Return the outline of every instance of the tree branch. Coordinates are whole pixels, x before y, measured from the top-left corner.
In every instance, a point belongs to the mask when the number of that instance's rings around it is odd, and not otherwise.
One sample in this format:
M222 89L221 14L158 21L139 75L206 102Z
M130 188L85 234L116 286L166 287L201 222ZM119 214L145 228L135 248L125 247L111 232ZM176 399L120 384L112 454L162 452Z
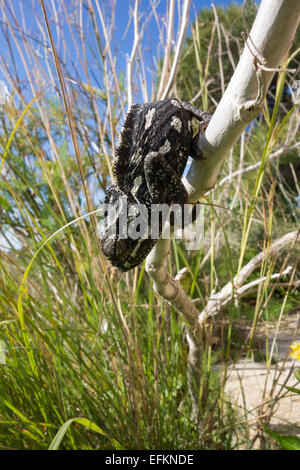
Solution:
M135 0L135 5L133 14L134 22L134 41L130 57L127 62L127 82L128 104L128 110L133 103L133 80L132 78L134 61L137 52L140 39L139 26L139 21L138 8L139 0Z
M199 161L193 160L191 167L183 181L188 191L190 203L195 202L204 194L215 185L220 167L228 153L247 126L260 112L269 85L275 71L256 70L252 54L246 46L226 91L213 116L204 134L199 134L199 146L206 159ZM300 12L300 2L296 3L292 0L275 0L271 2L267 0L262 0L258 13L250 33L253 42L269 68L277 68L283 60L291 45L299 22ZM193 329L197 315L193 304L188 298L179 284L169 275L167 267L167 260L170 250L170 240L160 239L147 257L146 266L147 273L154 279L154 288L164 299L169 301L182 315L188 322Z
M191 5L191 0L184 0L182 16L180 28L179 35L173 61L172 67L170 73L168 82L164 90L160 99L165 99L169 94L174 81L179 62L180 57L184 42L186 30L188 25L190 5Z
M245 286L244 282L255 269L260 266L262 262L267 258L265 257L272 258L273 257L288 245L294 242L300 242L300 232L295 231L290 232L274 242L270 247L268 251L264 250L258 254L240 270L239 275L234 278L233 282L229 282L217 293L211 296L207 303L206 307L202 311L199 317L199 322L202 323L209 317L213 316L219 312L221 307L223 307L235 296L241 295L246 289L253 287L253 281ZM288 268L279 274L282 276L289 273L290 268ZM263 282L264 278L260 278L257 282ZM279 275L277 273L274 277Z
M270 83L275 71L283 60L291 45L298 25L300 13L300 3L293 0L262 0L256 19L250 33L252 42L259 53L259 60L253 60L253 52L245 47L235 72L204 134L199 134L198 146L205 158L199 161L194 160L183 182L189 194L189 202L196 202L209 190L213 188L216 183L220 167L237 140L252 120L256 118L261 109ZM262 261L265 255L263 252L258 255L240 271L234 282L234 288L231 281L209 300L205 308L200 314L182 288L178 280L172 278L168 271L168 258L170 251L170 240L161 238L146 259L146 270L153 280L154 289L178 311L188 324L190 328L187 334L189 349L187 369L189 391L193 407L193 418L197 420L199 412L198 403L200 375L199 371L201 327L207 316L216 313L221 305L230 300L236 287L240 288L246 278ZM294 231L274 243L270 249L272 253L291 241L289 237L297 237ZM168 95L177 64L176 53L172 71L163 98ZM263 63L264 69L258 66ZM244 172L242 166L239 171Z
M204 134L199 135L199 146L206 157L205 161L193 161L189 171L183 181L190 195L190 202L196 202L204 194L216 184L218 173L222 163L239 137L252 120L256 118L260 111L269 85L274 75L274 71L256 70L252 54L247 47L245 47L239 63L225 92ZM271 2L267 0L262 0L259 10L250 34L253 41L270 68L277 68L283 60L291 45L299 22L300 10L300 3L292 0L275 0Z

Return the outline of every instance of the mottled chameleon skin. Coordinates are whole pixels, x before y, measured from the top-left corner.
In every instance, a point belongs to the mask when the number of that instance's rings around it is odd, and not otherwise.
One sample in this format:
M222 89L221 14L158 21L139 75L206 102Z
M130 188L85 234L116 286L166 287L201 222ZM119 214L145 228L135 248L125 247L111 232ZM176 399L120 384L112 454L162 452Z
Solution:
M165 203L171 205L175 203L182 204L187 203L188 196L185 188L181 181L188 157L201 158L201 155L195 153L192 126L191 122L193 117L201 122L198 130L207 126L211 116L189 104L174 98L164 100L144 105L136 104L131 107L128 113L121 133L120 140L113 163L114 185L108 189L104 202L118 208L123 194L127 196L129 204L145 204L149 212L152 204ZM158 240L149 237L144 240L120 239L118 235L111 236L106 231L101 237L101 245L103 252L113 265L124 271L128 271L141 263ZM158 232L161 236L162 226Z

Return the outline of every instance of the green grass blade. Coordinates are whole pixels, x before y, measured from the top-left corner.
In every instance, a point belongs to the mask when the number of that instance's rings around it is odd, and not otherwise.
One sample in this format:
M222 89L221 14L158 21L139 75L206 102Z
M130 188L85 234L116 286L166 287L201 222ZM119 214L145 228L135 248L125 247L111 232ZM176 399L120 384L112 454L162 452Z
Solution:
M294 374L295 378L300 382L300 369L295 369Z
M118 441L110 437L99 427L96 424L85 418L72 418L65 422L61 427L49 446L49 450L57 450L66 432L72 423L75 422L81 424L86 427L90 430L95 431L95 432L108 438L112 442L115 449L121 450L122 448Z
M300 394L300 389L298 389L294 387L285 386L286 389L291 392L296 394Z
M283 450L300 450L300 438L296 436L290 435L281 435L272 431L268 428L265 428L266 433L272 437L273 439L277 441Z
M26 283L31 267L34 261L42 249L53 239L61 232L67 227L73 224L79 220L84 218L90 215L98 212L102 210L102 208L96 210L83 215L73 220L56 231L56 232L46 239L35 253L32 258L26 269L22 279L21 284L19 291L18 302L17 301L19 317L24 340L31 368L35 376L38 377L38 370L34 359L33 352L31 347L27 328L26 327L24 312L22 302L23 295L27 292Z
M13 405L5 399L3 399L4 404L10 409L19 417L21 421L28 424L39 436L43 438L44 436L41 430L37 428L34 424L32 424L28 418L24 415Z
M44 91L45 87L43 89L39 91L27 105L23 111L10 135L8 140L3 154L1 163L0 168L0 174L1 174L3 166L13 138L21 123L23 119L32 105L40 95Z

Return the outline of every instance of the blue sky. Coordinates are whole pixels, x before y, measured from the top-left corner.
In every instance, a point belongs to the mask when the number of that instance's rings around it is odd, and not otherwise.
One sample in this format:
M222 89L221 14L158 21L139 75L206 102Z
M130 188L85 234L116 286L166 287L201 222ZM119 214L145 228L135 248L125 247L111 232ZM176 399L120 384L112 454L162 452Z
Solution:
M118 59L118 63L119 67L125 67L126 61L126 54L130 54L131 52L133 41L133 25L131 24L126 37L122 39L125 30L129 19L129 6L134 6L134 0L117 0L116 19L116 25L115 38L118 43L119 40L120 49ZM151 68L153 58L156 54L156 48L159 41L157 24L153 18L145 30L144 41L148 45L144 49L149 52L145 60ZM190 24L194 22L196 14L203 8L211 8L212 0L192 0L190 11ZM141 25L144 18L146 18L151 10L151 5L149 0L140 0L139 9L142 14ZM213 2L215 6L224 7L232 3L242 6L243 0L216 0ZM167 6L169 2L166 0L161 0L156 12L162 17L165 15ZM176 9L175 15L174 36L176 35L178 23L177 8ZM191 30L189 25L186 35L189 35ZM183 0L179 0L179 2L182 4ZM108 4L111 0L107 0Z
M0 53L3 60L7 65L13 81L16 73L21 83L23 93L28 102L32 97L32 92L28 83L28 78L22 59L22 53L25 54L25 58L29 71L35 73L31 66L31 58L27 58L24 46L24 39L31 43L34 53L38 58L46 76L50 74L46 59L52 58L47 47L49 41L39 0L13 0L4 3L4 9L0 10ZM80 66L80 61L75 52L73 40L66 21L63 6L66 5L69 14L78 15L74 7L76 0L45 0L55 44L59 54L66 64L71 78L77 78L75 72L79 71L81 81L87 82ZM124 35L128 25L129 17L129 7L134 5L134 0L116 0L116 7L115 29L112 40L112 49L117 51L117 72L125 71L126 61L126 55L131 53L133 41L133 25L131 24L125 36ZM97 52L95 37L86 7L83 11L83 26L87 51L91 45L88 55L88 65L92 80L92 84L101 88L101 70L98 65L100 61ZM145 63L148 69L147 84L150 89L151 71L155 70L155 61L157 57L157 46L159 41L157 25L153 17L145 31L143 46ZM193 0L190 12L190 22L192 23L201 8L210 8L211 0ZM6 13L13 28L8 35L11 49L14 54L15 65L11 58L6 40L5 15ZM140 0L140 6L139 10L142 14L141 24L148 15L151 7L149 0ZM59 21L67 45L68 55L64 56L64 49L62 45L62 35L56 31L55 18ZM167 8L167 0L161 0L157 12L161 24ZM98 0L99 4L105 9L105 13L108 17L111 12L110 6L112 0ZM214 5L219 6L225 6L232 2L228 0L215 0ZM21 36L15 18L26 34L26 39ZM54 4L58 16L56 17L51 12L51 8ZM0 80L7 84L5 77L0 70ZM56 78L56 70L52 63L52 74ZM177 28L177 17L176 15L174 29L176 36ZM236 0L235 3L241 5L243 0ZM0 245L3 249L3 240L0 239ZM178 0L177 4L183 4L183 0ZM97 0L92 0L95 8ZM139 100L138 91L135 97ZM84 0L82 4L87 4L87 0ZM10 5L14 11L10 13ZM99 29L101 30L100 22L98 21ZM16 38L18 46L14 43Z
M134 0L117 0L116 19L116 28L115 37L119 39L121 44L122 36L127 24L129 17L129 5L134 5ZM150 22L148 27L145 32L145 40L148 39L151 44L153 53L155 52L155 48L158 41L158 30L154 18ZM195 19L195 15L198 14L201 9L206 8L211 8L212 0L192 0L190 11L190 23L193 23ZM120 52L120 56L126 54L130 54L133 41L133 28L132 24L125 39L123 40ZM147 0L140 0L139 10L143 15L141 22L142 24L143 18L147 17L151 9L151 3ZM216 0L213 2L215 6L224 7L232 3L235 3L242 6L243 0ZM167 6L169 2L166 0L161 0L161 1L157 9L158 15L165 16ZM175 18L175 25L174 30L176 34L178 24L177 23L178 18L177 15L177 9L176 7ZM190 32L190 26L187 30L187 36ZM184 1L180 0L181 5Z
M65 16L64 7L66 7L68 14L78 18L78 2L74 0L44 0L47 10L53 36L59 55L68 64L70 77L76 79L76 72L82 73L80 61L76 55L72 37ZM36 54L40 58L42 64L47 55L44 45L49 41L39 0L10 0L15 13L10 16L8 6L3 7L14 26L14 14L29 36ZM134 35L132 22L127 30L130 15L129 10L134 4L134 0L116 0L115 27L112 39L112 50L117 52L117 63L116 68L118 73L126 68L126 56L131 53ZM102 88L101 78L102 74L96 62L98 51L90 17L86 8L87 0L82 0L81 5L86 6L82 8L83 20L83 27L86 40L89 65L93 85ZM155 62L158 56L159 30L153 15L145 30L143 41L144 61L148 70L147 83L151 81L151 71L156 69ZM211 0L192 0L190 12L190 24L194 21L196 14L203 8L210 8ZM113 0L92 0L93 7L97 13L97 1L108 19L111 13ZM16 66L20 77L26 79L26 75L19 51L11 39L11 46L15 53ZM151 2L147 0L140 0L139 9L142 15L141 26L151 11ZM6 58L12 71L12 62L9 56L7 45L4 39L2 26L0 30L0 42L2 49L1 54ZM161 0L157 8L157 13L161 26L168 4L168 0ZM69 52L69 56L65 56L61 34L57 34L57 30L54 20L59 21ZM225 6L233 2L229 0L215 0L214 5L219 6ZM177 28L177 6L176 8L174 32L176 36ZM5 17L0 11L1 27ZM236 4L241 5L243 0L235 0ZM98 25L101 35L101 25L98 17ZM176 4L183 4L183 0L178 0ZM22 40L18 43L22 49ZM0 71L0 80L4 79ZM56 14L52 13L55 6ZM94 49L94 56L90 50ZM16 30L16 36L20 36ZM82 81L86 81L82 75Z
M199 13L200 10L204 8L211 8L211 3L215 4L215 6L224 7L232 3L235 3L240 6L243 2L243 0L215 0L212 2L212 0L192 0L190 11L190 21L193 22L195 18L195 12ZM117 28L117 33L125 30L126 26L129 16L129 5L133 6L134 2L133 0L117 0L116 22ZM149 0L140 0L139 10L144 14L144 19L151 10L151 6ZM167 0L161 0L161 1L157 9L158 14L162 16L165 14L168 2ZM125 49L127 45L130 50L133 31L132 27L127 36L125 43ZM155 32L155 28L154 21L152 21L149 28L151 32ZM175 16L175 22L176 22L178 16ZM153 35L153 39L155 40L155 35ZM105 0L109 3L110 0ZM175 24L176 28L177 24Z

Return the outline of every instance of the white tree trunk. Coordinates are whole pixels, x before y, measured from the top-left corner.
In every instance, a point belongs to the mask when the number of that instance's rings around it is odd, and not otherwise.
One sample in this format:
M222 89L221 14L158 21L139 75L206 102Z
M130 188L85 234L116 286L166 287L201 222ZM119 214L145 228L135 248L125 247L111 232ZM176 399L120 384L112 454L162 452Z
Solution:
M261 70L257 72L254 65L254 57L246 44L244 50L237 67L225 92L210 122L205 134L200 136L200 144L206 158L205 161L193 161L188 173L184 179L184 183L189 192L190 202L196 202L204 194L215 185L220 167L228 153L242 133L252 120L256 118L260 111L270 83L274 75L274 71ZM262 0L261 4L251 31L250 36L259 54L265 61L265 65L270 68L276 68L282 63L292 44L300 17L300 0ZM247 40L252 51L251 41Z
M251 42L248 38L242 55L226 91L219 104L204 134L199 136L199 144L204 155L204 160L198 161L193 161L189 171L183 181L189 193L189 202L196 202L204 194L216 184L220 166L239 137L252 120L256 118L260 111L270 83L275 71L269 70L280 66L292 45L294 36L300 19L300 0L262 0L254 23L250 32ZM160 239L146 259L146 269L149 275L153 278L156 291L176 308L193 328L199 321L199 313L193 304L186 295L177 280L172 279L168 272L167 258L170 251L170 240ZM249 46L257 58L250 52Z

